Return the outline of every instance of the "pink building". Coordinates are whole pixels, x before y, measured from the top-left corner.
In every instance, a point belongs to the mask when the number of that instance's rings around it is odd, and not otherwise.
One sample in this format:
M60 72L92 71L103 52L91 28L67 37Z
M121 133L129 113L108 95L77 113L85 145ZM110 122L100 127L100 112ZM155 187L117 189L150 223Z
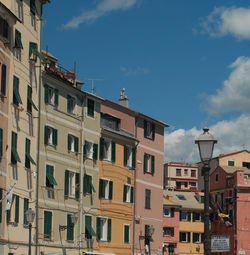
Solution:
M230 240L230 252L224 254L243 254L250 255L250 234L249 230L250 222L250 217L249 213L250 209L250 171L247 167L229 166L218 166L210 176L210 181L211 203L214 210L214 217L212 225L212 234L216 235L229 236Z

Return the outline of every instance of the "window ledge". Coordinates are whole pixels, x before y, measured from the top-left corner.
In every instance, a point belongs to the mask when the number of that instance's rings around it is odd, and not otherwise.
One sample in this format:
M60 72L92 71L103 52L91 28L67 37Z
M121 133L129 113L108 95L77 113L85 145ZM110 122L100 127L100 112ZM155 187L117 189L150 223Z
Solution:
M72 243L73 245L74 241L75 240L65 240L69 243Z

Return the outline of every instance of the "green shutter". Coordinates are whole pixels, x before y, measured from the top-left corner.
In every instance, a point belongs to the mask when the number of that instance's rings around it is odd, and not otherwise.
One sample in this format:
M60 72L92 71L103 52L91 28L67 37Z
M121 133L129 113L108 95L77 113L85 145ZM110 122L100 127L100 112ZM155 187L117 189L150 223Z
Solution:
M98 154L98 144L93 144L93 160L97 160Z
M3 130L4 129L0 128L0 159L3 155Z
M104 138L100 138L100 152L99 159L102 160L103 160L104 154Z
M191 212L188 212L188 221L191 221Z
M99 198L104 198L103 189L103 187L104 183L102 179L100 179L99 182Z
M101 226L100 225L101 221L100 223L101 219L97 217L96 220L96 235L97 233L96 238L98 240L100 240L101 234Z
M14 95L13 103L16 104L22 104L22 102L19 92L19 77L18 79L15 75L13 78L13 97Z
M234 166L234 161L228 161L228 166Z
M72 107L71 106L71 96L69 95L67 95L67 110L70 114L71 110Z
M7 223L11 222L10 221L11 215L11 209L9 210L7 210L6 219Z
M12 156L15 161L21 162L21 161L18 154L17 149L17 134L14 132L12 132L12 149L11 147L12 152Z
M87 143L86 140L83 148L83 154L86 158L87 152Z
M155 156L152 155L151 158L151 172L153 176L155 172Z
M123 202L126 202L126 198L127 190L128 186L126 185L124 185L123 194Z
M79 150L79 138L78 137L74 137L74 150L77 154Z
M15 223L18 223L19 221L19 196L15 195Z
M68 151L72 150L71 149L71 145L72 141L73 138L72 135L68 134Z
M150 209L151 207L151 190L146 189L145 192L145 207L146 209Z
M88 189L88 185L87 180L88 182L87 177L87 176L88 175L84 174L84 178L83 183L84 183L83 188L83 192L84 194L87 193Z
M69 171L67 170L65 170L65 175L64 190L64 195L67 196L69 195Z
M16 48L20 48L23 49L22 41L21 40L21 34L16 28L15 33L15 46Z
M35 161L33 159L30 154L30 140L26 138L26 156L30 162L34 165L36 165Z
M171 217L174 217L175 213L175 208L171 208Z
M173 238L174 234L174 228L171 228L171 235Z
M6 94L6 65L4 64L2 64L1 73L1 95L5 96Z
M54 89L54 105L57 106L58 106L58 89Z
M31 54L34 54L36 57L37 55L38 48L37 43L31 42L29 44L29 57L31 57Z
M92 227L92 217L91 216L87 216L86 214L85 219L85 227L86 227L88 231L91 236L96 236L96 235Z
M57 146L57 130L55 129L53 129L53 140L52 138L53 142L52 140L53 144L53 145Z
M46 176L49 181L51 185L57 185L57 183L54 177L54 167L49 165L46 165Z
M188 241L186 242L190 243L190 232L186 233L188 234Z
M152 139L155 140L155 124L152 124Z
M75 175L75 198L78 199L79 199L80 191L80 175L81 174L77 173Z
M96 191L93 184L92 180L92 176L88 176L88 181L90 186L91 192L90 192L92 195L92 192L96 192Z
M181 243L182 239L182 234L181 236L182 232L179 232L179 240Z
M201 233L201 242L203 243L205 239L205 237L204 233Z
M51 235L52 219L52 212L48 211L44 211L44 239L51 239Z
M0 204L0 223L2 223L2 201ZM2 200L3 196L3 190L4 189L0 188L0 200Z
M144 153L144 173L146 173L147 169L147 153Z
M134 189L135 188L131 187L130 201L130 203L133 203L134 201Z
M72 223L71 214L67 214L67 240L73 241L74 239L74 224Z
M48 144L48 138L49 140L48 134L49 136L49 130L48 126L45 126L44 129L44 143L47 144Z
M38 12L38 11L35 4L35 0L30 0L30 13L31 11L34 15L39 13Z
M196 212L193 212L192 215L192 221L195 222Z
M136 148L132 148L132 168L134 168L135 170L136 166Z
M24 199L24 213L23 224L26 225L28 224L27 217L26 219L26 214L25 214L29 207L29 199L25 198Z
M111 241L111 237L112 223L111 219L108 219L108 227L107 240L109 243Z
M124 145L124 166L127 166L127 157L128 149L126 145Z
M49 88L47 84L45 84L44 87L45 91L44 96L45 103L48 104L49 102Z
M109 181L109 200L112 200L113 192L113 182L111 181Z
M112 141L112 148L111 161L114 162L115 162L116 158L116 145L114 141Z
M201 213L201 221L204 222L204 213Z
M144 122L144 137L147 137L147 123L145 119Z
M126 225L124 227L124 243L128 244L129 242L129 227L130 226Z

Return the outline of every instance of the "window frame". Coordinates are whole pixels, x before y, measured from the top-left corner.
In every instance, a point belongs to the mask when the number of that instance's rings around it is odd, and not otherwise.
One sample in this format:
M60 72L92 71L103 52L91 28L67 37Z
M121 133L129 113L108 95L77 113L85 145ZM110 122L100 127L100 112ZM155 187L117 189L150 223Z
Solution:
M128 203L133 203L134 188L133 187L131 184L124 184L123 195L123 202Z
M145 120L144 121L144 138L150 139L153 140L155 139L155 124L149 121Z
M123 224L123 243L126 244L130 244L130 224ZM126 239L126 229L128 226L128 236ZM128 241L125 240L128 238Z
M7 78L7 67L4 63L0 64L2 65L1 68L1 86L0 95L1 97L5 97L6 95Z
M184 232L180 231L179 234L180 232L180 240L179 241L182 243L190 243L190 239L189 241L190 237L189 234L190 236L190 232ZM181 240L182 239L181 236L183 234L185 234L185 240ZM189 235L189 239L188 237Z
M145 173L149 174L154 175L155 171L155 156L147 153L144 153L144 164L143 169L144 167L144 173Z
M197 171L193 169L191 171L191 177L196 178L197 174L196 173Z
M67 97L67 113L75 115L76 114L76 110L77 102L76 97L71 95L72 94L68 94Z
M149 189L145 189L145 209L149 209L150 211L151 207L151 190Z
M170 217L171 215L171 209L169 207L165 207L164 205L163 210L163 216L166 217ZM165 214L165 210L168 210L168 214Z
M100 178L99 181L99 198L102 200L112 200L113 188L113 181L110 180L105 178Z
M46 146L51 146L56 147L57 145L58 137L57 139L58 133L57 129L56 129L49 125L45 125L44 128L45 126L44 137L44 141Z
M45 209L43 215L44 215L43 226L43 239L46 240L52 240L52 236L53 222L53 211L52 211ZM50 218L51 216L50 225L51 223L49 231L51 233L46 234L48 233L45 233L45 225L47 229L48 228L48 224L45 224L45 215L46 211L48 214L49 212ZM45 238L45 235L49 235L47 236Z
M93 118L95 117L95 101L93 99L87 98L87 116Z
M46 169L45 176L45 186L47 190L54 190L54 186L58 184L57 183L55 177L55 166L50 164L46 163L45 168ZM52 170L52 174L51 176L49 172L49 171ZM49 178L51 177L51 179ZM48 172L48 175L47 174ZM50 175L50 177L49 176Z

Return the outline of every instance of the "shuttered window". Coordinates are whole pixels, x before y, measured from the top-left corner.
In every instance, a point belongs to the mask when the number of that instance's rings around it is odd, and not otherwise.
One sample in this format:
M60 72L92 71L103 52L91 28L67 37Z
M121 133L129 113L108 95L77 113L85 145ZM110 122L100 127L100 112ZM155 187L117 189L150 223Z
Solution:
M78 153L79 149L79 138L74 136L70 134L68 134L68 150L72 152Z
M20 104L22 104L22 102L19 92L19 78L15 76L13 76L13 104L17 106Z
M30 163L33 163L31 164L36 165L35 161L33 159L30 154L30 140L26 138L25 154L25 167L29 169L30 169Z
M38 111L38 110L34 102L33 103L32 94L32 87L28 86L27 87L27 112L32 113L32 108L33 106L35 110Z
M0 223L2 223L2 213L3 215L2 208L2 201L0 204ZM4 189L0 188L0 201L3 197L3 190Z
M85 174L84 177L84 183L83 190L85 194L92 194L92 192L96 192L96 191L93 184L92 180L92 176Z
M129 241L130 227L129 225L124 225L124 242L125 244L129 244L130 240Z
M57 146L57 129L51 128L53 127L45 126L44 133L44 141L46 145L52 145Z
M99 198L102 199L107 199L112 200L113 192L113 182L109 180L101 179L100 178L99 185Z
M87 216L86 214L85 219L85 238L88 239L92 239L92 236L96 236L96 234L92 227L92 218L91 216Z
M88 116L93 117L94 117L94 101L90 99L88 99L87 102L87 112Z
M32 12L32 14L35 14L33 15L38 14L37 8L36 7L35 0L30 0L30 12Z
M52 188L53 190L55 184L56 186L57 184L57 183L54 177L54 167L49 165L46 165L46 187L48 188Z
M69 95L67 97L67 109L68 113L74 113L75 106L76 102L75 98Z
M2 64L1 71L1 95L4 96L6 95L6 65L4 64Z
M15 223L18 223L19 221L19 196L17 195L15 195Z
M51 239L52 221L52 212L50 211L44 211L44 239Z
M2 158L3 154L3 130L4 129L0 128L0 158Z
M25 214L29 207L29 199L25 198L24 199L24 207L23 216L24 214L23 223L25 225L29 224L28 223L27 219L26 214Z
M16 164L18 160L19 163L20 161L21 163L21 161L18 154L17 149L17 134L14 132L12 132L12 140L11 155L11 162L12 164Z
M67 214L67 240L73 241L74 239L74 225L72 221L72 217L71 219L72 215L71 214Z
M134 192L133 191L133 187L127 184L124 185L123 194L123 202L132 203L133 203L133 196Z
M21 34L16 28L15 33L15 48L18 48L23 49L23 47L21 38Z
M146 189L145 192L145 209L151 209L151 190Z

